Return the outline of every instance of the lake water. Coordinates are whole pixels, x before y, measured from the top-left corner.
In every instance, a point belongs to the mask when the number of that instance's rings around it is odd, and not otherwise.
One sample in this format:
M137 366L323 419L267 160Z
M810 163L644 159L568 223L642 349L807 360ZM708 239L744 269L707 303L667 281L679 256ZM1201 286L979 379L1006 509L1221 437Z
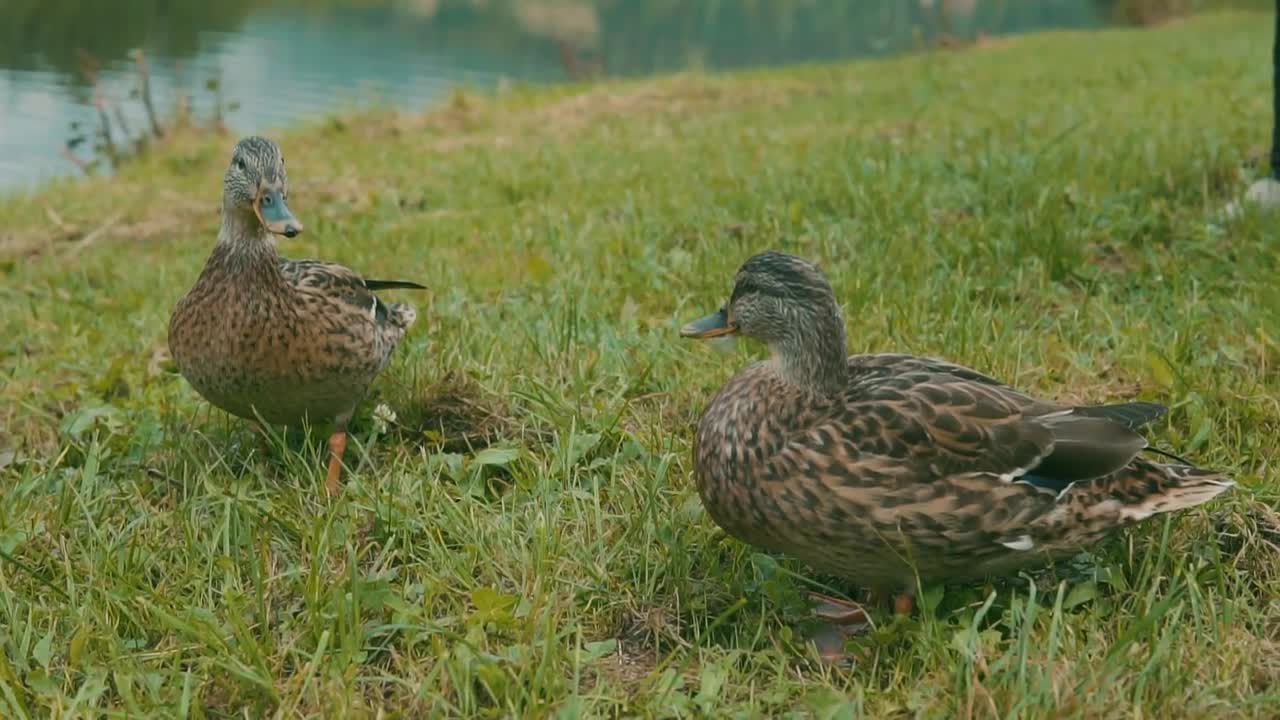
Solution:
M208 118L219 103L209 86L216 80L223 98L226 124L237 134L268 131L298 119L374 102L415 110L438 100L458 83L487 88L504 81L556 82L601 68L609 75L630 76L695 68L717 70L884 55L926 47L943 35L965 38L1051 28L1098 26L1110 16L1107 0L217 0L0 0L0 151L0 190L13 193L49 177L81 172L65 154L68 140L100 124L93 100L101 97L116 136L141 134L149 122L136 92L140 77L131 53L141 48L150 71L155 109L163 117L185 96L197 118ZM91 157L92 140L73 148L82 160ZM87 80L84 66L96 66L96 83Z

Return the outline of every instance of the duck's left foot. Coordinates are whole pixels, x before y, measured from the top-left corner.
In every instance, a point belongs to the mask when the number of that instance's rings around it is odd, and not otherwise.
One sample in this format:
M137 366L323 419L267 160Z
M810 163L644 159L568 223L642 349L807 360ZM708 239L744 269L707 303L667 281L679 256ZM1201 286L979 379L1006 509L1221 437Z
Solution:
M337 494L342 471L342 459L345 451L347 440L347 435L345 431L335 431L328 440L330 455L326 484L326 489L329 496L333 496Z
M834 625L844 626L869 624L868 616L865 610L858 604L819 593L811 592L809 597L816 603L813 611L816 616Z
M850 637L864 633L871 625L870 619L864 608L853 602L817 593L810 593L810 597L815 603L813 614L822 621L816 629L811 639L815 645L820 659L826 664L846 666L852 664L856 658L845 651L845 640Z

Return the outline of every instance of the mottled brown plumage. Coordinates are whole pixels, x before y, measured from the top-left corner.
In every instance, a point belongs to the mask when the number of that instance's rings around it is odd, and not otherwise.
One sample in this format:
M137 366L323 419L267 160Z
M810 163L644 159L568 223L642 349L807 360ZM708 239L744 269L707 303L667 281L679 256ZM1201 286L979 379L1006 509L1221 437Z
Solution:
M1076 408L1034 398L973 370L943 361L898 354L846 355L843 321L828 282L815 265L782 253L762 253L742 266L728 306L685 327L682 334L694 338L740 333L767 342L773 357L740 372L712 399L698 426L694 453L696 484L710 516L731 535L754 545L790 554L820 569L884 592L913 593L918 582L961 580L1005 574L1077 553L1117 528L1157 514L1200 505L1233 485L1222 473L1153 461L1139 454L1148 446L1136 429L1166 412L1150 402Z
M411 306L384 304L373 292L379 289L422 287L410 282L364 280L343 266L311 260L287 260L278 256L272 233L295 236L302 228L286 207L287 179L279 147L264 138L250 137L238 143L225 179L223 215L218 241L196 283L175 308L169 324L169 349L182 375L207 401L234 415L271 424L292 425L333 420L335 431L330 439L331 457L328 487L335 491L340 471L347 423L373 379L388 365L393 350L417 316Z

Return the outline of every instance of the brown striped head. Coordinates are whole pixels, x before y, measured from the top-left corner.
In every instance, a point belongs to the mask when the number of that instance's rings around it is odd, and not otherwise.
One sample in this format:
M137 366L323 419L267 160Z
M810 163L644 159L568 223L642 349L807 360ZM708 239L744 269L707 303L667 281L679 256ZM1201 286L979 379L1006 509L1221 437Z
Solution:
M706 338L738 333L769 343L790 338L800 331L807 330L819 320L839 319L839 310L831 285L816 265L796 256L776 251L766 251L751 257L739 268L729 300L717 313L687 325L682 330L682 336L694 338Z
M252 213L263 229L270 233L292 237L302 232L303 226L293 215L287 206L288 182L283 155L277 145L264 137L252 136L243 139L237 143L224 179L224 212Z
M739 268L729 301L718 311L684 326L680 332L684 337L705 338L737 334L757 339L769 345L785 374L796 382L816 390L833 391L843 384L846 373L846 345L843 320L830 283L816 265L797 256L775 251L767 251L751 257Z

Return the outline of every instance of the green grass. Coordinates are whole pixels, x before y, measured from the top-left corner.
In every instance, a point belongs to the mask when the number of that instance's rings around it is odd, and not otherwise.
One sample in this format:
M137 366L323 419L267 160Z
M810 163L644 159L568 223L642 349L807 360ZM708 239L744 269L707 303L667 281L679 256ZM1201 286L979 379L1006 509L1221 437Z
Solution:
M149 716L694 716L807 714L813 717L1273 717L1280 704L1280 311L1280 251L1273 217L1224 221L1218 209L1244 189L1243 162L1269 138L1270 16L1239 14L1200 18L1151 31L1046 35L883 62L459 97L427 116L351 115L279 134L293 178L291 205L309 229L283 252L340 261L370 276L419 279L431 292L387 296L417 302L421 318L361 412L344 495L323 495L323 434L280 440L271 459L255 456L252 431L205 404L164 360L167 317L211 250L230 138L186 137L110 179L68 181L0 202L0 494L0 716ZM985 586L932 588L914 619L881 617L853 671L823 669L801 641L804 590L816 582L858 598L858 588L723 537L703 511L691 482L691 427L716 388L762 349L747 345L728 355L677 338L679 323L716 307L745 257L772 246L820 260L845 304L852 351L904 351L950 357L1052 398L1099 402L1141 396L1174 407L1153 437L1159 445L1235 474L1242 486L1220 502L1125 532L1066 568ZM380 401L400 415L385 433L369 416ZM470 453L458 438L498 433L489 449Z

